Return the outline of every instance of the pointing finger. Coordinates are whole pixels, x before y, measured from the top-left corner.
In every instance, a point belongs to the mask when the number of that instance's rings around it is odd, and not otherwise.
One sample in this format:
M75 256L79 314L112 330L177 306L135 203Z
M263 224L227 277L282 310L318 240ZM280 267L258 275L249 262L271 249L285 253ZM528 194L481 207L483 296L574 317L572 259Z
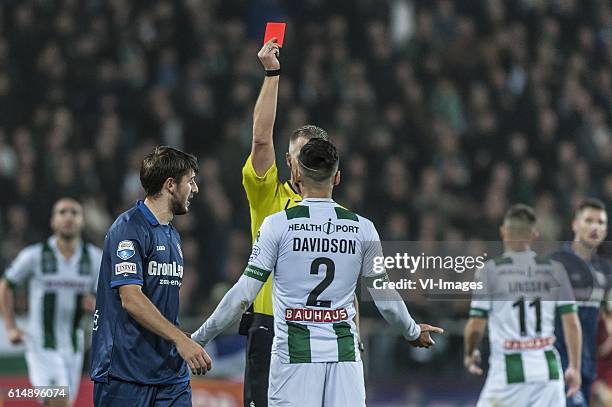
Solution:
M444 329L437 327L425 324L424 325L423 330L425 331L437 333L444 333Z

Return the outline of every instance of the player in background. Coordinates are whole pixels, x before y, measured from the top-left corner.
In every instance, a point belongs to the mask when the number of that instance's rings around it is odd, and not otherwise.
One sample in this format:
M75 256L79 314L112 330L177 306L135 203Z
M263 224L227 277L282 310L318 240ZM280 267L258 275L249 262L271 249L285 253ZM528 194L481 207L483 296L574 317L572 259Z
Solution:
M328 141L315 137L303 146L292 169L293 179L299 185L303 200L300 204L267 217L262 224L244 273L224 297L212 315L191 337L204 346L237 320L254 299L272 274L275 333L272 350L268 395L268 406L298 406L302 407L327 406L365 406L365 393L363 373L354 318L356 312L353 301L356 285L360 276L370 281L386 278L386 272L375 274L374 259L383 254L377 232L372 222L338 205L332 198L333 187L339 183L338 156L335 147ZM430 347L433 343L429 332L443 332L440 328L415 324L398 292L386 290L384 295L369 288L380 312L414 346Z
M67 406L76 399L82 374L84 346L84 334L79 323L84 313L93 313L95 300L94 296L102 253L100 249L82 239L83 219L83 209L80 203L72 198L61 198L54 204L50 222L53 235L44 241L24 248L9 267L0 283L0 305L6 326L8 340L15 345L24 341L26 350L25 354L31 386L68 386L68 391L64 396L45 400L46 404L54 406ZM29 322L24 332L17 326L14 315L14 286L28 283L29 301Z
M553 254L553 258L563 264L568 272L578 306L578 314L582 328L583 345L582 352L582 390L567 400L567 406L588 406L592 383L596 379L597 363L597 330L600 306L605 296L606 281L610 271L609 260L596 255L597 250L607 235L607 213L604 203L597 199L589 198L580 204L575 214L572 224L574 235L573 241L565 244L562 249ZM557 316L556 327L557 336L561 338L556 344L564 367L568 365L568 359L565 342L563 340L563 327Z
M484 387L479 398L477 407L520 407L524 406L557 407L564 404L563 376L568 388L568 395L574 395L580 389L580 368L581 330L570 284L566 272L561 264L546 257L539 257L529 246L538 236L535 213L528 205L516 204L509 209L505 216L500 231L504 246L502 257L487 261L477 278L485 285L482 293L475 292L470 311L470 317L464 331L464 364L469 373L481 375L479 345L483 337L488 319L490 350L489 369ZM554 330L555 312L560 312L568 350L568 365L563 373L560 368L559 357L554 345L555 339Z
M179 292L183 275L183 261L180 236L171 223L174 216L188 213L191 198L199 191L195 179L198 168L196 157L163 145L144 157L140 170L140 178L146 197L116 219L106 236L98 286L98 294L94 322L90 375L94 383L94 406L139 406L158 405L191 406L191 392L188 366L194 374L202 374L211 368L211 360L203 349L178 328Z
M279 181L273 138L273 130L276 114L280 72L279 47L274 37L262 47L257 56L267 72L254 109L253 120L253 136L251 153L247 159L242 171L244 188L248 199L251 219L251 230L253 242L263 221L267 216L292 207L300 203L301 199L299 188L294 179L284 182ZM274 333L274 327L272 303L272 283L267 281L254 302L252 308L244 315L240 325L240 333L248 336L247 343L244 388L244 406L249 407L253 403L258 407L265 407L267 403L268 375L270 363L270 355ZM326 131L314 125L306 125L295 130L290 136L288 151L285 155L287 165L291 170L297 167L297 157L302 146L312 138L329 139Z

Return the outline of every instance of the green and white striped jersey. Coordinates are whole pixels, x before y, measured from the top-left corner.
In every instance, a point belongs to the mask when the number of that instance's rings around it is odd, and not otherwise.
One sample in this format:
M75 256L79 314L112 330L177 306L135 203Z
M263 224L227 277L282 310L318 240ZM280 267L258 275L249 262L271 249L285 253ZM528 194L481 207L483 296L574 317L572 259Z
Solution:
M555 314L557 310L561 313L576 312L576 305L573 299L573 294L565 268L561 264L546 257L538 257L534 251L511 252L507 251L499 258L485 262L485 268L479 271L478 279L483 282L484 292L474 296L471 304L470 317L488 318L488 327L490 347L489 369L487 381L488 385L503 387L511 383L534 382L556 380L562 377L558 354L554 347L555 338L554 331Z
M71 259L65 259L58 250L55 237L51 237L46 241L26 247L18 255L6 271L4 276L9 284L16 285L28 283L29 301L29 321L26 330L26 345L35 347L62 350L82 350L83 334L78 325L82 314L81 299L85 293L93 293L97 286L97 279L102 255L102 251L92 244L80 243Z
M273 270L273 303L275 326L275 334L272 352L285 363L356 361L360 360L357 342L356 326L353 320L356 313L353 302L357 282L360 275L370 276L372 268L364 265L380 246L367 243L380 241L372 222L341 207L330 199L304 199L301 204L270 216L264 221L253 247L253 251L245 274L264 282Z

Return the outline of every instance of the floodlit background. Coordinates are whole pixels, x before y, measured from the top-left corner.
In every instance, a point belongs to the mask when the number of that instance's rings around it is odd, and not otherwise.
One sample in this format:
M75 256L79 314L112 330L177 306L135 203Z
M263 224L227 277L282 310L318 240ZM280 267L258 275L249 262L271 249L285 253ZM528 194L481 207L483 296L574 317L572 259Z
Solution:
M142 196L138 175L140 160L154 145L165 144L191 151L200 158L200 192L189 215L175 219L181 233L186 264L182 290L182 322L187 330L199 325L243 271L250 250L249 211L241 183L241 168L250 150L252 110L264 75L257 57L266 21L286 21L288 29L281 55L282 70L275 137L280 175L288 176L283 159L290 131L309 122L325 128L341 151L342 182L335 192L337 202L375 221L383 240L497 240L500 219L510 203L521 201L535 206L542 237L551 240L569 240L571 211L582 197L595 196L612 205L612 5L606 0L436 0L154 0L3 0L0 5L0 266L3 270L23 246L47 237L51 203L67 193L83 198L89 240L100 245L112 220ZM466 376L462 367L462 333L468 302L420 302L407 304L415 318L445 327L448 331L431 351L414 350L390 330L371 305L363 306L364 355L369 406L473 406L483 380ZM244 340L232 330L216 343L215 382L194 383L194 400L204 406L233 406L242 373ZM0 323L0 386L27 382L21 349L8 346ZM91 383L84 379L82 404L91 402ZM16 304L22 315L27 303L23 291Z

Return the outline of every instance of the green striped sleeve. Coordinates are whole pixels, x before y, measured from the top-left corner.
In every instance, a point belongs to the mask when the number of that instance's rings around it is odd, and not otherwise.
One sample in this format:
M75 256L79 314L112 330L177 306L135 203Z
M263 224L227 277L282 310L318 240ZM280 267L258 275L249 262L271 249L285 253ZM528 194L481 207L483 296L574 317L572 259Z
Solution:
M575 313L577 312L577 306L574 302L574 304L567 304L558 306L557 309L558 310L560 314Z
M268 278L269 274L270 276L271 271L265 270L249 264L246 268L243 274L246 276L250 277L265 283Z
M472 317L483 318L487 318L488 316L488 311L484 309L473 307L471 309L470 307L469 316Z

